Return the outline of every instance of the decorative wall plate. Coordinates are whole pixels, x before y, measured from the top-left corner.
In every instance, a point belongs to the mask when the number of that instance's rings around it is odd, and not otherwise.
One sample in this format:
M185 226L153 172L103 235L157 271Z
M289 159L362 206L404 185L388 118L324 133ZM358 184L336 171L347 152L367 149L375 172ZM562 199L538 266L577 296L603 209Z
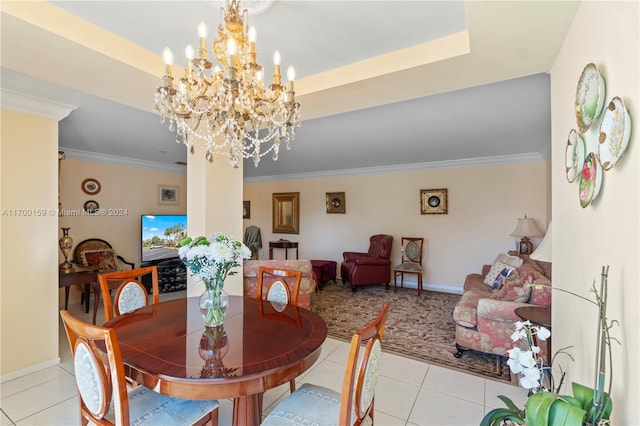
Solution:
M81 184L82 191L89 195L94 195L99 193L101 189L101 185L99 181L95 179L91 178L86 178Z
M600 191L602 183L602 169L594 152L590 152L585 159L583 165L580 175L579 186L579 198L581 207L585 208L593 201L596 199Z
M577 86L575 104L575 112L579 131L582 133L586 132L591 126L595 118L601 114L604 103L605 91L605 84L604 80L595 64L589 63L583 70Z
M627 148L629 141L631 126L631 120L627 109L622 100L615 96L610 102L605 110L600 128L599 139L599 152L600 162L604 170L608 170L613 167Z
M569 132L565 155L565 162L566 176L569 182L571 183L575 181L579 173L584 162L585 154L585 145L582 137L574 128Z

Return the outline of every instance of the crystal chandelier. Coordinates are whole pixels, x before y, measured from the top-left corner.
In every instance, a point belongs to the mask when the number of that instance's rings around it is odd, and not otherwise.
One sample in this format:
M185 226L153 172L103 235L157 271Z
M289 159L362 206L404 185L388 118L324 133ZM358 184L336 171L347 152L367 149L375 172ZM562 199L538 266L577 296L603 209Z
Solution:
M255 49L256 31L253 26L247 27L247 9L240 12L240 0L226 0L226 8L221 8L221 19L218 29L218 39L214 40L212 47L214 62L208 61L206 46L207 28L203 22L198 26L199 46L197 58L194 49L190 44L184 49L187 60L184 77L174 82L172 71L173 56L168 47L163 52L165 71L162 85L157 88L155 95L155 111L161 114L161 122L169 121L169 131L176 131L176 142L185 144L193 154L195 142L206 148L206 159L212 163L214 155L226 155L234 168L242 158L252 158L256 168L264 155L272 151L273 159L277 161L281 138L286 141L286 148L290 150L290 142L295 139L297 127L301 125L299 104L295 100L294 84L295 71L290 65L287 71L288 86L281 84L279 51L273 53L274 66L273 83L265 88L263 67L257 63L257 54Z

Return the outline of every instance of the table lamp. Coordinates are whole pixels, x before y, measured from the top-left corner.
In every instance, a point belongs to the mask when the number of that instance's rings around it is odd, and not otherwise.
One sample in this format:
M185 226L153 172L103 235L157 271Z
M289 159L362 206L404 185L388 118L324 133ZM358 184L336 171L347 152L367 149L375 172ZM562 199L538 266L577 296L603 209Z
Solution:
M552 249L551 245L552 237L552 222L550 221L544 238L540 244L532 254L531 252L530 258L536 260L546 262L552 262Z
M533 246L528 237L538 237L544 235L537 226L533 219L529 218L528 219L525 213L525 218L519 218L515 230L509 235L517 237L522 237L518 244L518 252L521 254L530 254L533 250Z

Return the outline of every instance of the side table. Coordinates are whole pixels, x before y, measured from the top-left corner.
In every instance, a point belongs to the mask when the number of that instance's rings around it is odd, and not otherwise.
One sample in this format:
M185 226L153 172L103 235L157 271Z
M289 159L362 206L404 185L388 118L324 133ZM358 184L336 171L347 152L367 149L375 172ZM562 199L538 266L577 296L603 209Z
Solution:
M551 306L525 306L514 309L514 313L524 320L528 320L532 323L543 326L551 330ZM551 336L546 340L547 352L546 350L547 365L550 365L552 356L551 353Z
M276 248L285 250L285 260L288 260L288 249L295 248L296 252L296 259L298 259L298 242L296 242L285 240L280 240L276 241L269 241L269 260L273 260L273 249Z
M74 264L74 270L70 271L59 270L59 288L65 288L65 309L68 309L69 287L75 285L82 285L86 302L86 313L89 313L89 307L90 293L92 289L96 295L96 301L100 291L97 282L97 276L98 270L94 268L89 268ZM95 325L97 304L94 303L93 322Z

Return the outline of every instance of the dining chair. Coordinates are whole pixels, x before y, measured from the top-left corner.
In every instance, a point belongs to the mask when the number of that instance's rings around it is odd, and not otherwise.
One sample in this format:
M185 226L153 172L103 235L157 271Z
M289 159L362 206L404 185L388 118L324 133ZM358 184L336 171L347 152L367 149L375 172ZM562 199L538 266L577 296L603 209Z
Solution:
M117 316L127 313L149 304L149 298L146 288L142 283L142 276L151 275L152 291L152 303L155 304L159 303L158 273L156 265L129 270L97 274L102 297L104 302L105 322L110 320ZM117 288L112 302L111 298L111 289Z
M169 397L142 386L127 388L121 353L115 329L86 323L74 317L67 310L61 310L60 314L63 322L71 349L80 407L80 424L85 425L90 423L100 425L157 425L164 424L179 425L218 425L218 401L212 400L195 401Z
M396 290L398 275L401 279L400 286L403 287L404 281L404 274L415 274L417 277L417 284L418 296L420 296L422 289L422 282L423 268L422 264L423 252L424 238L412 237L402 237L401 258L401 263L393 268L394 282L394 293Z
M341 393L332 390L321 386L306 383L278 404L265 419L262 425L267 426L292 425L291 419L295 419L295 424L315 424L348 425L374 424L374 400L381 355L381 341L390 304L385 304L376 319L352 336L343 382ZM363 342L367 344L362 351Z
M300 290L302 275L302 271L282 269L260 266L258 272L258 277L256 297L259 301L265 299L270 302L276 311L282 312L286 309L287 305L297 306L298 297ZM295 390L295 379L290 380L290 390L293 394ZM262 289L266 286L266 290Z
M258 272L258 278L256 294L256 299L264 299L281 305L283 310L287 304L297 305L300 290L302 275L302 271L275 268L260 266Z

